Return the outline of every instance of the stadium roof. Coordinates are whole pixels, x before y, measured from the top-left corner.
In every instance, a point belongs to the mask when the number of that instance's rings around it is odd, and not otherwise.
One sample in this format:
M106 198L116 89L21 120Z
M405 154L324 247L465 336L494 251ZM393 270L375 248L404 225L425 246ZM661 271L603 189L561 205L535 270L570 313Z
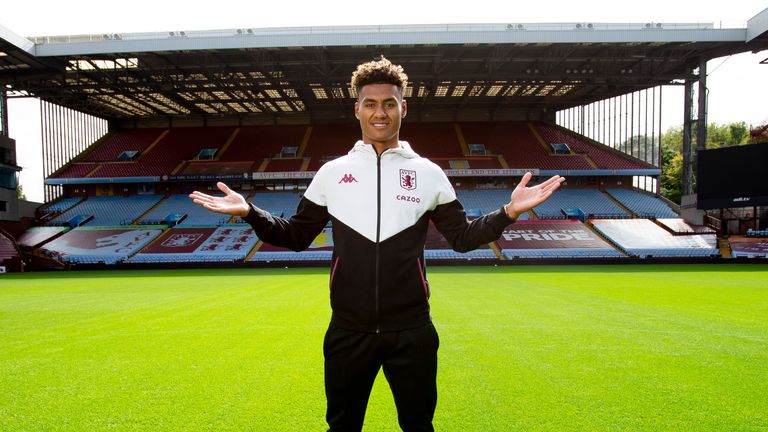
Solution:
M505 112L535 109L563 109L641 89L690 79L700 60L768 48L768 9L751 19L745 28L715 28L710 24L653 23L633 24L589 23L528 23L315 27L81 35L23 38L0 26L0 83L11 97L32 96L107 119L212 116L266 117L275 121L291 117L305 121L333 121L351 115L350 100L355 93L347 84L356 64L382 54L405 67L411 82L406 92L411 116L436 111L455 118L467 110L483 113L488 118L502 118Z

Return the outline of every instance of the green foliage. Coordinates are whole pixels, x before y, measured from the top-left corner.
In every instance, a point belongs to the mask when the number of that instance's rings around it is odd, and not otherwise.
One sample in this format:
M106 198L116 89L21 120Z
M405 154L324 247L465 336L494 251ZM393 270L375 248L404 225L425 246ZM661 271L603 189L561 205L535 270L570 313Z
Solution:
M26 197L23 191L23 186L20 184L18 184L17 187L17 195L20 200L26 200Z
M728 265L636 265L586 266L431 267L432 315L441 337L436 429L444 431L668 431L763 430L768 421L767 369L768 293L763 287L768 271L760 266ZM12 274L3 276L0 296L0 431L324 431L324 410L322 340L330 314L326 269L220 269L179 271L120 271ZM398 431L394 401L381 373L375 384L366 419L365 431Z
M662 196L674 202L679 204L682 191L683 163L682 151L683 145L683 126L676 126L668 129L662 136L662 174L660 180L660 192ZM749 139L749 128L745 122L734 122L734 123L719 125L715 123L709 123L707 130L707 148L710 149L747 144ZM695 141L695 129L692 137Z

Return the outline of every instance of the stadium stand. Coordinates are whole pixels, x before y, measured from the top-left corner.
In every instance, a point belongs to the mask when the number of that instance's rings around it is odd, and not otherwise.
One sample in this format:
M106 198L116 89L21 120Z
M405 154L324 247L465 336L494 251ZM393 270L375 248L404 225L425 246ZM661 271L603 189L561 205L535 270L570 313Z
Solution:
M357 140L360 139L360 127L356 124L345 124L341 125L318 125L313 127L304 155L312 157L308 170L315 171L326 162L340 156L347 154Z
M94 178L107 177L133 177L156 176L173 174L175 169L184 161L193 160L203 148L221 148L235 129L231 127L191 127L189 128L173 128L155 145L145 149L139 156L137 160L128 162L103 162L100 167L89 176Z
M569 220L548 220L546 221L520 221L508 227L497 242L504 256L508 259L517 259L580 258L620 258L625 256L590 230L589 227L579 221Z
M753 229L748 229L746 233L747 237L754 237L763 238L768 237L768 229L757 230Z
M129 225L163 198L159 195L137 195L133 196L95 196L87 199L50 221L48 225L64 225L73 218L79 216L93 216L93 219L86 223L91 226L108 226Z
M38 247L66 232L69 228L63 227L44 226L42 227L33 227L24 232L19 238L18 241L19 246L26 248L31 248Z
M158 205L139 222L143 224L166 224L170 217L174 219L182 219L177 225L191 225L214 226L228 223L230 217L209 211L203 207L196 204L185 194L174 194L167 198ZM217 196L222 196L222 194L211 194ZM173 218L173 215L178 215L178 218Z
M304 126L243 126L224 153L218 156L219 161L255 161L255 169L259 166L262 159L275 157L279 155L281 148L288 146L300 146L308 127Z
M68 210L83 200L83 198L79 197L66 197L59 199L41 207L39 211L41 219L45 219L51 216L59 214Z
M457 197L462 204L468 216L474 217L491 212L500 208L509 202L511 191L506 189L486 190L472 190L456 189ZM517 218L519 220L528 220L530 216L526 213Z
M684 219L676 218L660 218L656 219L656 223L674 235L706 234L716 235L716 231L713 229L705 226L691 225L687 223Z
M255 192L251 201L258 207L267 211L274 215L288 217L292 215L296 212L299 202L303 194L302 192Z
M568 145L575 154L585 155L600 169L607 169L648 168L649 166L627 155L616 152L612 152L607 146L590 144L587 138L578 138L575 133L555 125L542 123L535 123L537 130L546 143L550 144L557 143L564 143Z
M266 166L264 172L285 172L300 171L301 166L303 162L303 158L271 158Z
M462 156L463 154L453 123L449 122L421 123L412 123L404 122L401 126L400 135L400 139L409 143L415 152L424 157L454 157Z
M91 150L86 150L86 153L82 159L83 162L112 162L117 161L119 156L126 151L138 151L140 154L168 129L151 128L143 129L124 130L118 131L112 134L104 141Z
M677 218L678 216L664 201L659 198L638 190L630 189L623 189L614 188L606 190L610 195L635 214L640 217L653 218Z
M526 169L535 168L549 170L586 170L595 169L580 155L564 155L552 156L544 143L539 141L527 122L465 122L460 125L467 142L484 144L486 148L495 154L502 154L510 168L521 168Z
M67 166L62 170L54 177L58 178L85 178L88 174L99 166L99 164L90 162L84 163L73 163Z
M162 229L139 226L117 228L105 227L81 227L74 229L44 245L45 250L53 253L63 261L72 264L115 264L126 259L135 253L162 233Z
M262 243L260 247L248 260L252 262L294 261L330 261L332 257L333 245L333 236L331 227L326 227L322 231L313 241L307 250L299 252L295 252L284 248Z
M483 245L477 249L464 253L454 251L451 246L440 233L430 220L426 241L424 253L425 260L450 260L497 259L496 255L488 245Z
M715 235L703 234L697 234L682 236L674 236L670 233L649 219L605 220L597 219L592 221L593 227L627 254L641 258L652 257L715 257L720 255L716 240Z
M737 237L730 237L728 241L732 256L735 258L768 258L768 240L763 238Z
M229 262L242 261L254 246L258 240L252 229L249 225L228 225L221 227L182 227L169 229L157 240L130 258L127 262L136 263L172 263L195 262Z
M599 191L595 189L560 189L553 194L549 200L534 208L533 210L538 217L542 219L565 219L567 209L578 209L583 216L582 220L587 217L600 218L628 218L631 216L627 213Z
M21 257L21 251L11 235L3 230L0 230L0 266L5 267L7 271L22 271L23 267Z

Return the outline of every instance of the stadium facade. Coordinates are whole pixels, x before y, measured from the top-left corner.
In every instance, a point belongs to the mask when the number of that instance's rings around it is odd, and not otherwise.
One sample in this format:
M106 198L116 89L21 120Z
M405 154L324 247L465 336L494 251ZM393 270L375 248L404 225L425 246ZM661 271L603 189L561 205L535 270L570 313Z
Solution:
M0 26L0 130L12 155L13 143L7 136L7 98L40 97L47 204L39 215L43 224L20 243L73 257L69 263L164 262L175 246L184 259L220 261L326 260L332 246L320 238L311 255L296 256L264 246L234 220L199 219L178 199L193 188L209 188L216 179L234 184L243 194L274 206L270 211L287 214L319 165L343 152L358 135L351 108L355 92L348 85L350 72L360 61L384 55L403 65L409 76L409 117L401 135L443 168L466 199L471 214L484 211L485 196L509 189L526 169L542 176L561 173L570 179L554 209L535 209L530 232L510 232L498 243L476 252L477 259L547 258L568 239L580 238L584 243L566 245L567 257L713 256L712 239L693 239L713 233L661 220L679 218L680 209L659 199L661 108L684 111L684 190L693 194L694 153L706 143L706 62L716 57L768 48L768 9L750 19L745 28L716 28L710 24L662 23L527 23L316 27L132 33L23 38ZM673 85L685 87L684 107L661 106L663 87ZM104 238L131 250L126 253L89 254ZM4 178L18 178L15 157L0 164ZM435 237L434 259L460 259L443 248ZM579 226L535 226L540 219L573 223ZM659 240L650 245L628 235L634 231ZM2 201L16 184L4 181ZM521 246L520 242L540 241L539 247ZM700 225L693 210L688 221ZM118 205L122 215L109 214Z

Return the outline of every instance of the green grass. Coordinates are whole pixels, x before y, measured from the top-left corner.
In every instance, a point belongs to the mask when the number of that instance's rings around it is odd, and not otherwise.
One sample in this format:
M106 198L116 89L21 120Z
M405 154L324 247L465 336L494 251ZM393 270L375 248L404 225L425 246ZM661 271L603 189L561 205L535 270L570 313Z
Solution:
M434 426L441 431L768 431L768 268L759 265L601 266L430 268L433 317L441 337L438 407ZM325 429L321 343L330 313L327 287L328 271L318 269L73 272L0 276L0 431L320 431ZM365 431L398 431L393 401L385 380L380 374L369 405Z

